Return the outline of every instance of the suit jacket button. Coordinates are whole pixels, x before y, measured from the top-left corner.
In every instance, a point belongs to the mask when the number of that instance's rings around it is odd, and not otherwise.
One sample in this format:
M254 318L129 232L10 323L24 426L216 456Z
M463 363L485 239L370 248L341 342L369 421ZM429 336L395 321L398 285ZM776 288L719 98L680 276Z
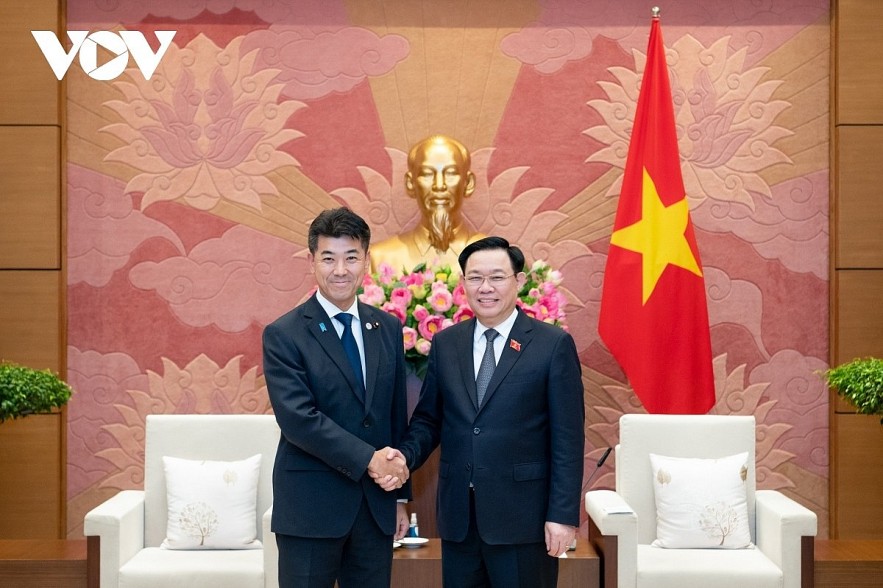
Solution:
M480 432L480 428L477 427L473 429L473 433L476 435L478 435Z
M363 421L362 426L365 428L370 428L372 425L370 418L365 418Z
M471 471L472 467L472 465L471 463L467 463L465 467L467 471Z

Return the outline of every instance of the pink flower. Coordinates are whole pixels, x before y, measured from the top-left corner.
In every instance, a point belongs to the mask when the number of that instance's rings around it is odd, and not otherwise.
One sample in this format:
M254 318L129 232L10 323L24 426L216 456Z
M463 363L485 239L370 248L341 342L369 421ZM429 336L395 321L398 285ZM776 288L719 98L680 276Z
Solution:
M430 350L431 344L427 339L419 338L415 344L415 348L418 353L422 355L428 355Z
M422 273L411 273L403 276L402 280L405 285L412 286L422 286L424 282L424 277Z
M405 324L407 319L406 310L392 302L385 302L381 307L381 309L399 319L403 326Z
M378 276L381 283L385 285L388 285L392 283L395 276L395 271L393 267L386 262L382 262L379 266L378 270Z
M385 299L385 293L381 287L373 283L364 286L364 291L359 297L362 302L376 307L383 303Z
M441 323L441 326L439 330L442 330L451 326L455 323L454 322L453 320L449 318L444 318Z
M415 307L412 313L413 316L416 321L420 322L426 319L429 315L429 311L422 305L418 304Z
M410 327L403 327L402 331L403 333L404 345L404 349L407 350L414 348L418 338L418 334L416 330Z
M422 337L430 341L431 341L435 333L442 329L444 317L437 315L429 315L418 323L418 331Z
M452 318L454 323L463 322L461 321L467 320L474 317L474 313L469 306L464 304L459 307L454 314Z
M404 287L397 287L399 288L394 288L390 294L389 301L403 309L406 309L412 300L413 296L410 290Z
M366 273L363 279L362 284L363 287L374 284L376 283L373 278L371 274Z
M451 294L443 283L436 282L442 286L438 288L433 285L433 288L428 300L429 305L438 312L445 312L450 309L453 303L453 299Z
M527 316L532 318L536 318L536 313L535 309L531 306L527 305L520 299L516 301L517 304Z
M459 307L461 307L467 304L466 292L464 286L461 284L457 284L452 293L453 304Z

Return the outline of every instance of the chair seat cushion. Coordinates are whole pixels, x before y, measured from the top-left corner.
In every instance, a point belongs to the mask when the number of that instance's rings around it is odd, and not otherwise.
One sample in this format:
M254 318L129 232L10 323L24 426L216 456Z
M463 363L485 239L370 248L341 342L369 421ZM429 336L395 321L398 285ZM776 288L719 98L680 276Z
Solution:
M120 588L195 588L199 587L216 588L264 588L263 550L223 550L201 551L180 551L155 548L145 548L139 552L120 569Z
M637 585L643 588L743 588L749 586L753 588L779 588L783 586L783 575L780 569L758 549L727 550L709 549L667 549L638 544Z

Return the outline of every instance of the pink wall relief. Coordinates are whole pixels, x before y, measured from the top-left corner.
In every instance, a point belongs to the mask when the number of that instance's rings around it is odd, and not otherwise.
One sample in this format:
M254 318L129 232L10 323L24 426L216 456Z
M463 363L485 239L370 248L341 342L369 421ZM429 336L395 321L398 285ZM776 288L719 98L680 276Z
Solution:
M144 418L152 412L269 412L261 364L261 334L265 325L303 300L315 285L306 259L306 229L317 211L346 204L368 219L376 241L414 227L420 212L403 187L407 150L423 137L439 132L458 138L471 150L477 190L462 208L465 220L475 231L506 236L524 249L530 262L541 258L563 273L568 327L578 345L586 389L586 464L616 441L619 415L644 411L596 332L604 268L644 63L651 16L646 1L492 0L481 2L418 0L397 6L366 0L120 0L68 0L68 25L96 30L178 31L152 79L145 80L133 63L117 80L96 81L74 66L67 78L68 372L76 391L69 413L68 535L79 535L84 513L118 489L141 487ZM714 414L753 414L758 422L759 487L781 488L818 512L822 537L827 534L827 393L815 372L824 368L828 349L828 120L829 4L827 0L682 0L665 7L661 20L672 87L682 168L706 278L717 396ZM611 466L604 466L590 486L612 486Z

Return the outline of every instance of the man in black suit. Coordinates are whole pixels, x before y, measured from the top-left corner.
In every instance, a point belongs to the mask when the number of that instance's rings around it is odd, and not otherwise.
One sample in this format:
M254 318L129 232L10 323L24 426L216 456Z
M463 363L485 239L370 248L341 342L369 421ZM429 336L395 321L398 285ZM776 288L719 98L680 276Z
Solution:
M387 588L390 584L393 537L402 537L408 527L404 504L397 504L397 498L407 498L408 488L387 493L372 481L372 476L396 477L398 489L409 475L402 456L388 447L399 444L407 426L404 350L401 323L391 315L357 301L356 295L369 265L370 229L362 218L345 208L323 211L310 225L308 236L309 258L319 289L310 299L267 326L263 334L264 371L271 403L282 432L273 471L274 502L272 524L279 549L279 579L281 588L331 588L336 580L341 588Z
M410 471L420 466L437 446L441 446L437 503L439 533L442 539L443 581L445 588L510 587L537 588L557 585L558 559L574 539L579 522L584 456L584 405L580 363L572 337L562 329L528 317L516 308L517 294L525 282L523 253L501 237L487 237L467 245L459 257L467 298L476 318L450 326L433 337L427 370L420 397L401 448Z

